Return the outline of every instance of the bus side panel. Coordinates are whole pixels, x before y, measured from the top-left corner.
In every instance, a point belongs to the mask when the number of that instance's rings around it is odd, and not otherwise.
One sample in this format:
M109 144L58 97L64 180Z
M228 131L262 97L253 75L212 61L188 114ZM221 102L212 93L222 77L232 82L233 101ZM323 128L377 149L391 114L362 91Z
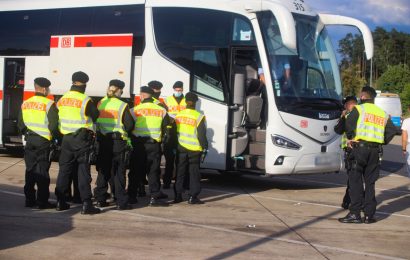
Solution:
M164 84L161 95L165 97L173 94L173 85L175 81L182 81L184 84L184 92L189 92L190 76L189 72L168 60L161 54L157 51L155 42L154 31L152 27L152 12L151 8L146 8L145 22L146 26L146 45L142 59L142 69L141 82L143 86L152 80L159 80ZM215 169L226 170L227 134L227 114L228 116L227 106L201 97L196 107L207 116L207 134L209 146L209 153L202 167ZM136 94L139 92L136 88Z
M38 77L45 77L50 79L49 70L49 66L50 56L32 56L30 57L26 57L25 66L25 83L24 92L25 90L24 101L31 94L29 93L34 93L34 79ZM50 90L52 95L57 88L62 84L58 82L51 82Z
M0 124L0 144L2 147L3 143L3 106L3 102L4 84L4 71L5 67L4 58L0 58L0 97L0 113L1 117Z

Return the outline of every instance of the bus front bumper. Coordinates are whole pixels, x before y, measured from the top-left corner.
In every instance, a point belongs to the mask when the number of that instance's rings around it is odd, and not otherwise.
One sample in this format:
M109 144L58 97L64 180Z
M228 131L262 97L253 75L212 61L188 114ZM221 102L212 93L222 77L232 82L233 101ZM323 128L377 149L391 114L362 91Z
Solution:
M341 171L342 165L342 157L341 153L317 153L313 154L305 154L299 157L288 156L284 156L283 163L282 165L274 165L275 160L271 161L272 165L267 165L266 175L280 175L301 174L332 173Z

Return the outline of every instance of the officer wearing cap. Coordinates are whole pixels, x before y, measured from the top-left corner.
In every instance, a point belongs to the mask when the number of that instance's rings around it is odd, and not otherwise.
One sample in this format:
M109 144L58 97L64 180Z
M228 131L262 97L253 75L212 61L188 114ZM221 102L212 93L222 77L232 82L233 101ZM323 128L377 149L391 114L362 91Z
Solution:
M160 191L160 171L161 149L161 142L169 124L169 118L165 108L153 103L154 101L152 97L154 93L152 89L144 86L140 88L141 104L131 109L131 114L135 121L135 125L132 134L131 138L134 151L133 154L132 166L130 172L136 173L136 176L130 176L130 188L128 191L130 197L136 197L136 187L135 183L140 186L144 183L147 172L149 189L151 198L149 204L151 206L156 206L163 205L162 199L168 197Z
M334 129L337 134L342 135L341 142L341 147L344 152L344 156L345 168L348 175L351 168L351 148L347 146L347 138L345 132L346 117L347 117L357 103L357 100L355 96L347 96L343 101L344 109L339 120ZM349 187L349 182L347 182L347 186L345 194L343 198L342 204L342 208L348 209L350 204Z
M170 188L171 183L174 169L175 159L174 147L175 147L177 143L176 130L176 126L174 120L171 119L171 123L169 127L169 135L168 142L164 146L164 154L166 161L165 169L165 173L163 177L163 188L165 189ZM173 119L178 113L186 108L186 104L185 99L183 92L183 81L176 81L173 86L174 94L166 98L165 102L168 109L168 115Z
M92 154L95 135L94 124L99 116L99 112L97 108L90 98L85 94L86 84L90 79L86 73L79 71L72 74L72 85L70 91L63 95L57 104L59 110L60 128L60 132L64 135L62 143L61 152L59 160L59 171L55 191L57 198L57 211L70 209L70 205L66 203L66 199L65 195L69 186L69 178L73 171L78 171L78 180L81 199L83 203L81 214L95 214L100 213L100 209L94 207L91 200L92 196L91 189L90 159Z
M152 89L153 91L152 100L153 98L153 103L158 105L166 109L166 110L168 109L166 105L160 100L161 90L163 86L164 85L160 82L155 80L148 82L148 87Z
M31 207L38 206L38 208L43 209L55 207L55 204L49 203L49 187L50 181L49 170L51 162L50 160L51 146L54 140L57 140L61 137L58 129L58 111L53 100L46 97L49 93L49 88L51 84L49 80L45 78L39 77L34 80L35 95L27 100L23 102L18 119L18 127L20 131L25 137L26 142L24 158L26 166L24 191L25 195L25 207ZM37 185L37 194L34 186Z
M106 199L106 195L108 188L108 183L112 175L114 179L114 191L118 210L126 210L131 208L128 202L128 197L126 191L126 171L131 144L129 140L129 136L134 126L134 120L131 115L127 103L120 100L125 85L123 81L119 80L110 80L107 94L98 104L99 116L97 120L97 134L99 145L99 149L97 162L98 174L96 183L95 196L98 207L104 207L108 206Z
M377 94L372 87L366 86L362 88L360 96L360 105L356 105L346 119L346 134L348 141L348 146L352 148L352 168L349 174L349 191L351 202L349 209L350 212L344 217L338 220L343 223L363 223L370 224L376 222L374 216L377 204L375 196L375 183L379 176L379 172L381 157L382 145L389 143L396 133L396 129L389 117L382 109L374 104L374 100ZM360 213L362 208L364 212L364 217L362 221ZM363 190L365 195L363 201ZM365 188L362 185L364 180Z
M196 110L195 109L196 103L198 99L197 95L191 92L188 92L185 97L187 106L185 110L183 110L176 115L175 119L177 127L178 144L177 151L177 165L176 194L174 201L174 203L179 203L183 201L182 194L184 190L183 186L186 173L189 174L190 187L188 204L201 204L202 202L198 197L201 189L200 184L201 177L199 169L201 160L204 160L207 152L208 146L206 135L206 120L204 115Z

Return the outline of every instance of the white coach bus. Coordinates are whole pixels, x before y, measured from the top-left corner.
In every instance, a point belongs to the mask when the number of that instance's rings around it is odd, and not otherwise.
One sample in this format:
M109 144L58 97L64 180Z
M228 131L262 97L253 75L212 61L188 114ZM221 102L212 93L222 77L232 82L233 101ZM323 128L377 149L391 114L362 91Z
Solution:
M178 80L184 81L185 90L199 94L198 109L204 112L207 118L210 150L202 167L224 171L238 170L272 175L338 172L342 164L339 140L333 129L341 111L342 87L334 50L326 30L328 25L346 25L358 27L363 36L368 60L373 56L373 45L371 33L367 26L358 20L342 16L315 13L302 0L89 0L1 0L0 5L0 72L1 146L20 146L22 142L17 130L16 120L22 101L34 94L33 79L39 76L48 77L52 83L51 92L56 100L70 88L72 72L82 70L91 76L86 93L97 100L104 96L109 80L117 78L126 82L124 97L133 103L138 101L139 87L154 79L164 83L163 96L172 95L172 84Z

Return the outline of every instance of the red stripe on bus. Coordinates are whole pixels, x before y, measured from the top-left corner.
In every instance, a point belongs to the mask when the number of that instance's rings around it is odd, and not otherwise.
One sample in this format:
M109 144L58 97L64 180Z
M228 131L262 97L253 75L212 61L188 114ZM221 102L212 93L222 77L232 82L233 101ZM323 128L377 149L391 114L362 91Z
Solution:
M0 100L4 99L3 98L3 92L4 91L0 90Z
M141 99L140 95L135 95L134 98L134 106L136 106L140 104L141 103ZM165 104L165 99L161 97L159 99L160 102Z
M130 34L129 36L81 36L75 37L74 42L74 47L131 47L133 38Z
M50 48L58 48L59 40L59 38L57 37L51 37L50 42Z

